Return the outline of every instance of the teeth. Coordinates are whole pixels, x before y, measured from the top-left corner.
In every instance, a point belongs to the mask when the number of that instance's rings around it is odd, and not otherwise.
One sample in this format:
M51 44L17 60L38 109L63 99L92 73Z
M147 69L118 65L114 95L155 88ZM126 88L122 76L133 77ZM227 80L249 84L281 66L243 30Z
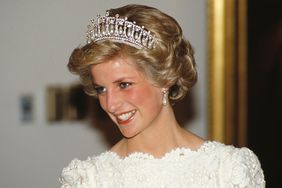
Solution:
M118 116L117 115L118 119L119 119L123 121L125 121L129 119L131 116L132 118L132 115L136 112L134 111L130 111L132 112L125 113Z

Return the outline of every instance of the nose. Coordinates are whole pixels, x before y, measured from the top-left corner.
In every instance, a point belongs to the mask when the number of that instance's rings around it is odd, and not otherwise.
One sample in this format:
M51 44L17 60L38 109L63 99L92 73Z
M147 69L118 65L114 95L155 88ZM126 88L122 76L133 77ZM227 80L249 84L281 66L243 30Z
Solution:
M109 113L114 113L118 111L118 110L121 105L121 97L118 92L117 92L113 90L108 90L107 92L106 101L106 105L107 111L111 112Z

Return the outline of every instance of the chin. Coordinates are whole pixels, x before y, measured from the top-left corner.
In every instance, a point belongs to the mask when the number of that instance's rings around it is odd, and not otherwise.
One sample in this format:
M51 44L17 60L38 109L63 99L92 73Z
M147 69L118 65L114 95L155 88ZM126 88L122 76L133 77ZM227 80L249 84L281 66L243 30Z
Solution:
M123 131L120 130L120 131L124 138L130 139L135 137L135 136L139 134L135 132Z

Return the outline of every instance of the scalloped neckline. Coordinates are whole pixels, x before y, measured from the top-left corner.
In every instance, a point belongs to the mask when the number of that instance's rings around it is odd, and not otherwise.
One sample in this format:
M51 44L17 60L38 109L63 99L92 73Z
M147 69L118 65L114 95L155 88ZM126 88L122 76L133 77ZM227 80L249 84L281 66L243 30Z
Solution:
M192 149L187 147L177 147L170 150L160 157L156 157L153 155L148 153L140 152L133 152L124 157L120 156L120 155L113 151L109 150L103 153L103 155L108 155L118 160L125 161L133 159L139 159L144 160L148 159L153 160L163 160L177 155L182 156L186 156L190 154L194 154L199 153L206 150L210 144L214 143L216 141L210 141L206 140L208 141L204 141L202 145L198 148L195 150Z

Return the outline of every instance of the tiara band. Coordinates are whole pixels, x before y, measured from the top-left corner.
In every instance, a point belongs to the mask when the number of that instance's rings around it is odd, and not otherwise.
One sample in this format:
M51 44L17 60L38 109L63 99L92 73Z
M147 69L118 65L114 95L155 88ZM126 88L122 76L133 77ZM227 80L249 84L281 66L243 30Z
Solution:
M109 40L117 42L124 43L130 45L139 49L145 48L146 49L151 49L155 47L155 36L151 35L150 31L145 30L143 26L136 25L135 21L132 22L127 20L127 17L121 19L117 13L114 17L110 17L108 10L105 16L98 15L96 20L92 19L91 24L87 26L88 29L86 35L87 43L96 42L105 40Z

